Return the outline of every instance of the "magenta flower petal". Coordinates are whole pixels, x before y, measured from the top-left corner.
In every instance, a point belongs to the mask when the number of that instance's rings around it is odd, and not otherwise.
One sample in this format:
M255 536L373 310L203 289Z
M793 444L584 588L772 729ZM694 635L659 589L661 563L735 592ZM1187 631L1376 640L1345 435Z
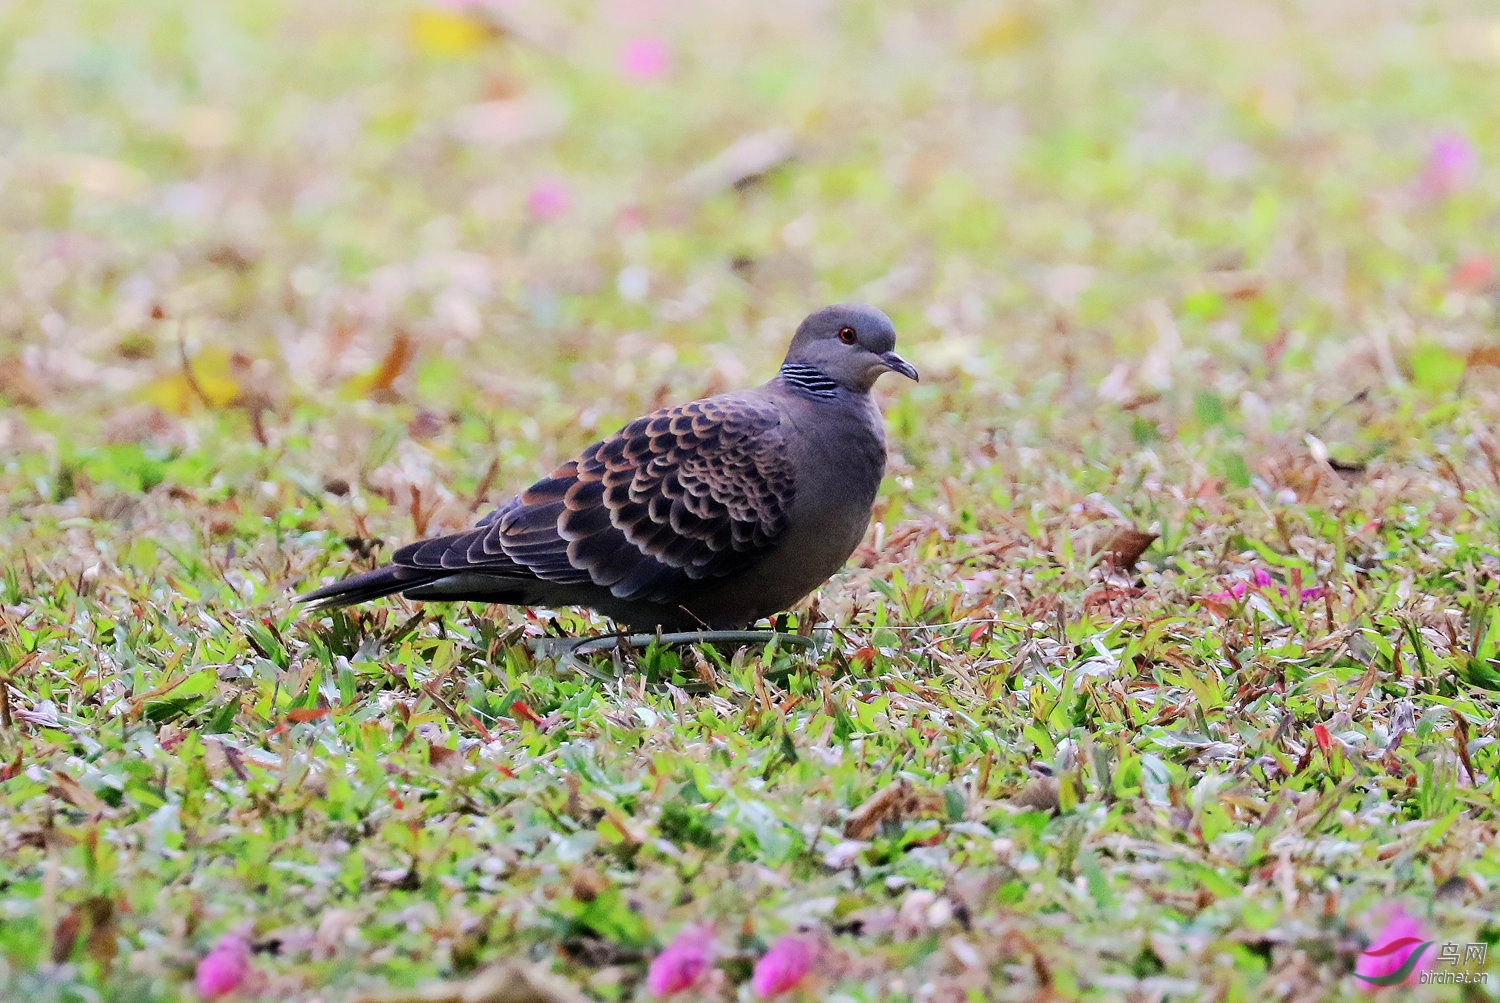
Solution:
M805 935L787 935L778 940L756 964L753 971L751 982L754 991L759 997L767 998L792 989L799 985L811 970L815 954L813 941Z
M1283 598L1296 594L1300 602L1304 603L1322 598L1327 592L1326 585L1321 584L1295 590L1276 582L1270 572L1263 568L1258 567L1253 570L1249 580L1239 580L1232 582L1227 590L1209 593L1204 596L1206 600L1223 603L1244 599L1252 591L1258 592L1274 587L1277 594ZM1294 574L1293 579L1294 584L1300 583L1300 577Z
M548 179L537 184L528 195L527 210L533 218L540 221L548 221L560 217L570 209L572 204L572 193L568 186L556 179Z
M1249 583L1242 581L1232 582L1227 590L1210 593L1205 596L1207 600L1223 603L1227 603L1243 599L1249 591Z
M1419 918L1412 916L1399 905L1389 916L1381 930L1372 939L1369 947L1356 961L1354 972L1363 991L1372 992L1383 987L1364 980L1382 978L1398 972L1408 960L1411 953L1430 940ZM1417 985L1422 973L1431 969L1435 960L1429 943L1422 951L1422 956L1401 984Z
M671 70L672 59L670 51L664 42L654 37L640 37L631 40L622 48L619 58L620 72L627 78L641 82L649 82L666 76Z
M665 997L698 986L712 969L718 947L714 934L708 927L689 926L681 930L673 940L650 964L646 978L647 987L654 996Z
M222 938L214 948L200 960L196 968L194 981L199 994L206 999L215 999L233 993L241 987L250 973L250 946L244 938L236 934L229 934Z
M1418 182L1418 190L1426 197L1436 199L1451 195L1470 184L1476 176L1478 167L1478 156L1473 146L1464 134L1456 132L1445 132L1435 139L1430 150L1426 164Z

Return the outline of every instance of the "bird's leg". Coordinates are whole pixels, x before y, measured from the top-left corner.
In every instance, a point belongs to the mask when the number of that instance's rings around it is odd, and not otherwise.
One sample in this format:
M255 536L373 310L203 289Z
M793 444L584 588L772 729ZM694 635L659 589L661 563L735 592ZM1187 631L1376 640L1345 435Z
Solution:
M571 669L602 682L619 682L623 676L624 660L633 650L648 648L654 645L665 647L683 647L705 645L741 647L774 646L782 650L794 649L806 654L816 654L820 643L814 637L771 630L703 630L697 631L624 634L620 633L593 635L565 641L555 638L536 639L533 650L539 655L555 656L559 668ZM613 673L591 664L584 656L610 652L613 657Z

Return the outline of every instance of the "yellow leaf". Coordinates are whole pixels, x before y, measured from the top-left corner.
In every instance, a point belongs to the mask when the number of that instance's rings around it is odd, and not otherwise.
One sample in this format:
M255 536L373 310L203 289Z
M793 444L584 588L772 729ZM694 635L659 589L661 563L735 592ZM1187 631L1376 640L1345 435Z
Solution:
M404 332L397 332L378 366L370 373L355 377L346 383L344 391L347 396L378 396L390 393L395 381L408 367L416 355L416 347L410 336Z
M169 413L184 415L201 406L221 408L236 402L240 395L240 387L233 375L231 353L224 348L211 348L184 362L183 366L156 379L146 386L143 392L144 399Z
M967 51L973 56L994 56L1003 54L1032 42L1040 35L1040 27L1034 15L1011 6L1000 10L986 21L982 22L972 34L966 47Z
M411 40L415 50L424 55L442 57L463 56L479 48L490 37L486 26L461 12L428 8L414 12L410 21Z

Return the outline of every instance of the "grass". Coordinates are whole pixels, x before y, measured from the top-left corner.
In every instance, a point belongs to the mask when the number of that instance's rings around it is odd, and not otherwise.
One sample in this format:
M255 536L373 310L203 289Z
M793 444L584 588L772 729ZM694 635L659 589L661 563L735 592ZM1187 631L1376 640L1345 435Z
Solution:
M1398 902L1437 943L1495 943L1500 471L1494 88L1500 25L1486 4L802 5L501 4L473 10L394 4L22 2L0 16L0 821L0 996L36 1001L193 999L193 966L226 932L244 930L254 947L254 991L267 1000L413 999L410 988L534 964L594 999L643 999L645 964L687 924L713 925L724 950L710 997L750 999L750 966L782 933L807 929L821 945L803 996L828 1000L1354 998L1354 963ZM882 387L893 453L872 536L794 624L834 628L822 652L640 651L616 682L573 670L535 642L605 628L588 613L381 603L354 612L300 617L287 597L424 533L455 527L643 409L765 379L807 309L856 297L890 311L923 383ZM665 46L666 72L619 62L632 37ZM1156 535L1137 560L1106 559L1123 527ZM1487 999L1493 988L1425 986L1409 997ZM1449 134L1470 152L1430 168Z

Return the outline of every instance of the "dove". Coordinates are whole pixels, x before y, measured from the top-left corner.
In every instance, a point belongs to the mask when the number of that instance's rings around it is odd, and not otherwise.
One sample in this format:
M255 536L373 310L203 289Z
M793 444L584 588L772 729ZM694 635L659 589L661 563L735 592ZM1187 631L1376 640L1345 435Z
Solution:
M394 594L425 601L465 601L547 607L584 606L636 631L736 630L791 607L841 569L865 534L887 460L883 420L870 391L881 374L892 372L917 381L917 369L895 352L895 328L884 312L864 304L840 304L819 309L799 324L779 371L766 384L653 411L589 447L461 532L419 540L396 550L389 564L333 582L298 598L315 609L347 606Z

